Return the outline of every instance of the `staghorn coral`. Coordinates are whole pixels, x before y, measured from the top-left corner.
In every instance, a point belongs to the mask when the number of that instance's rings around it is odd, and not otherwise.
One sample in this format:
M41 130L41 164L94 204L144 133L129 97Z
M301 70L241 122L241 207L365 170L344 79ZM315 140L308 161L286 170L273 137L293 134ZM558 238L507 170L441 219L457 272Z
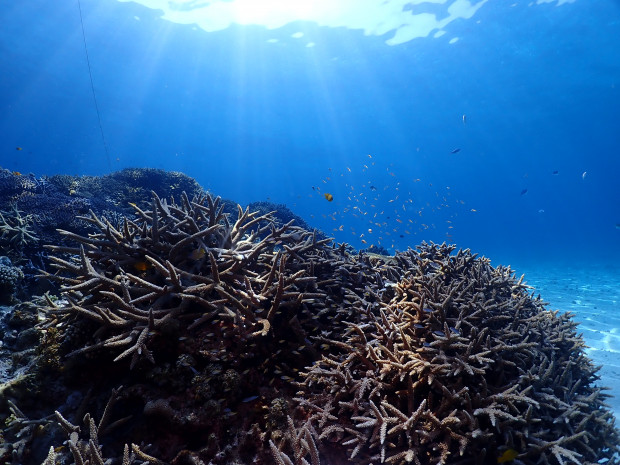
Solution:
M17 206L13 204L10 210L0 212L0 248L7 253L18 254L27 246L39 240L31 227L32 223L32 216L28 215L22 216L22 211L18 210Z
M150 444L150 459L173 463L334 465L360 463L480 464L495 463L505 447L515 448L519 465L587 463L610 457L620 441L599 389L594 386L596 370L585 356L570 316L550 313L506 267L492 268L488 261L446 245L426 244L393 257L353 252L345 243L337 246L300 227L275 221L273 213L256 214L240 207L231 215L221 200L204 194L167 201L153 193L150 204L133 207L135 214L110 221L92 211L80 220L92 225L93 233L61 231L64 244L48 247L58 271L42 276L61 284L62 298L48 302L47 316L40 326L53 338L54 356L65 356L65 382L81 382L89 412L119 384L125 385L121 409L136 413L123 428L123 437L107 437L105 428L95 431L107 449L90 448L90 437L74 440L82 461L100 461L104 453L118 462L132 459L124 444ZM65 449L49 460L68 461L72 451ZM65 415L78 408L68 405L59 410Z
M61 230L65 239L80 243L80 247L48 246L61 273L42 275L61 284L65 300L49 303L49 320L44 326L63 328L72 358L114 351L118 362L131 358L131 368L144 359L156 365L141 364L141 371L167 392L141 392L146 411L154 412L152 406L177 405L166 418L179 429L202 430L201 436L217 438L220 450L230 450L227 446L241 426L233 418L237 412L246 412L247 420L260 423L265 430L277 428L275 420L279 414L265 415L262 408L281 396L279 389L293 393L292 381L298 370L318 358L318 347L311 340L313 333L328 336L344 327L345 309L354 301L370 298L367 275L375 274L369 261L353 259L342 247L336 249L313 233L288 224L276 226L269 214L259 216L239 207L236 221L230 222L219 199L182 197L181 202L169 204L154 194L149 210L135 207L139 220L126 219L118 229L93 213L82 219L94 225L97 231L87 237ZM193 402L189 402L175 394L183 391L183 383L191 388ZM232 438L224 437L220 430L225 427L232 431ZM80 338L72 335L75 327L82 327Z
M80 243L80 248L48 246L51 251L77 254L80 260L73 262L55 257L51 260L63 271L78 275L74 277L44 274L50 279L62 282L70 304L62 308L53 308L54 313L83 315L102 325L103 332L111 335L100 342L78 350L84 352L103 347L123 349L115 361L132 355L132 366L142 357L154 362L148 347L153 332L178 323L190 330L217 319L227 321L225 330L237 333L242 339L268 335L280 307L305 300L299 290L315 281L315 277L305 277L303 268L285 277L287 258L321 242L312 241L312 234L286 224L278 228L269 223L270 215L257 216L241 209L234 224L229 223L218 198L204 197L191 200L183 195L181 204L169 204L154 194L151 209L144 211L135 206L141 221L126 220L119 231L104 218L99 219L92 211L90 217L81 218L98 227L99 233L85 237L63 230L61 234ZM239 274L254 264L252 273ZM296 245L298 239L306 240Z
M419 253L409 252L395 256L407 271L403 279L394 286L395 294L377 313L369 313L370 323L362 325L351 324L342 341L330 341L339 349L337 353L325 355L306 372L298 402L308 411L319 440L329 441L346 450L351 463L479 464L496 463L504 447L519 451L516 464L595 464L603 456L609 459L617 449L618 437L612 414L604 409L606 395L593 385L597 370L583 354L583 344L569 316L545 311L543 302L529 295L522 278L516 281L507 267L492 268L488 261L463 250L451 257L452 247L422 246Z
M81 428L67 420L59 411L54 411L56 420L68 437L67 443L75 464L102 464L107 463L102 456L102 447L99 440L99 435L118 427L127 421L129 417L122 418L110 423L110 412L118 398L122 386L117 389L113 389L111 396L106 405L101 420L97 424L89 413L84 416L83 421L85 428L88 432L88 438L80 438ZM147 463L155 465L164 464L161 461L143 452L137 444L126 445L125 443L122 458L123 465L131 465L137 461L142 464ZM56 465L59 454L52 445L42 465Z
M40 239L38 243L31 241L24 247L19 250L22 261L26 263L30 260L40 265L36 255L41 252L40 243L55 243L59 240L55 229L66 229L86 235L88 224L75 218L79 215L87 215L91 209L100 217L105 211L105 215L114 225L114 220L120 216L131 216L133 212L129 202L138 202L147 197L152 189L167 197L185 191L192 195L203 192L202 188L191 178L181 173L152 169L125 169L102 177L57 175L37 177L33 174L24 175L6 170L0 169L0 211L12 212L14 208L18 209L22 217L29 219L30 234ZM225 205L230 212L236 206L229 202Z

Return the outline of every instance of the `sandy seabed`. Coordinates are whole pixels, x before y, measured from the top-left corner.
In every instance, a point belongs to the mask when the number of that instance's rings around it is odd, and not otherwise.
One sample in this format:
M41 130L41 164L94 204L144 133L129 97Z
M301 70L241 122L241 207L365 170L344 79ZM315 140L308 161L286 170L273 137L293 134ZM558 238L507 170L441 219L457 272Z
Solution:
M529 285L534 286L536 294L540 293L543 299L549 303L548 309L575 313L574 319L579 323L577 331L582 333L587 347L586 352L596 365L601 365L599 384L610 388L609 394L614 396L607 401L620 422L620 266L589 264L581 267L551 266L534 266L518 267L516 271L518 275L525 273L525 279Z

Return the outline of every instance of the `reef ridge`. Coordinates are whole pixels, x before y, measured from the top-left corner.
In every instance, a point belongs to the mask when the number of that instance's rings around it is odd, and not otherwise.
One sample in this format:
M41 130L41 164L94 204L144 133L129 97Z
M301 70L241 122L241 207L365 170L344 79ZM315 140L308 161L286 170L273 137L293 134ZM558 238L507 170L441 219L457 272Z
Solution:
M18 251L8 233L1 244L22 276L8 279L13 306L2 315L0 358L11 360L0 385L0 412L3 422L0 462L44 464L261 464L296 465L387 464L446 465L513 463L517 465L618 463L620 434L605 403L606 396L571 315L552 311L510 267L492 267L488 259L448 244L424 243L393 256L357 251L314 230L285 208L264 204L244 208L202 190L196 182L179 173L131 170L99 178L47 178L21 179L12 173L0 172L0 188L8 193L0 209L26 220L29 235ZM46 215L35 207L43 191L66 206Z

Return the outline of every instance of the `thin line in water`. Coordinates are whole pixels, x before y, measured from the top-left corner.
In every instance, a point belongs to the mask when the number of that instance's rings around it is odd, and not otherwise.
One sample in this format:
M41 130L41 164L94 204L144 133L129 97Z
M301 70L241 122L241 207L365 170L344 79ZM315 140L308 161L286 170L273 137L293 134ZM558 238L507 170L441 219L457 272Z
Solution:
M87 45L83 20L82 11L80 0L78 0L78 5L83 39L86 58L90 80L91 88L96 111L101 135L106 155L108 166L111 172L112 168L111 159L109 153L107 142L104 133L100 113L95 91L91 68Z

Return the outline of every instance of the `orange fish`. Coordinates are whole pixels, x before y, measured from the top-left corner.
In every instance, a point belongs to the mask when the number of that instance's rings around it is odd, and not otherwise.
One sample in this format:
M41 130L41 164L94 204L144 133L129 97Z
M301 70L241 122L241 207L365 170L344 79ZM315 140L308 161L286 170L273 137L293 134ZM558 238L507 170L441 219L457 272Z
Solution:
M141 271L145 271L151 268L152 267L151 263L144 261L138 261L133 264L133 266L136 270Z
M333 200L333 195L328 193L324 193L324 196L327 201L332 202Z
M17 171L13 171L12 173L17 176L21 176L22 174L22 173Z

